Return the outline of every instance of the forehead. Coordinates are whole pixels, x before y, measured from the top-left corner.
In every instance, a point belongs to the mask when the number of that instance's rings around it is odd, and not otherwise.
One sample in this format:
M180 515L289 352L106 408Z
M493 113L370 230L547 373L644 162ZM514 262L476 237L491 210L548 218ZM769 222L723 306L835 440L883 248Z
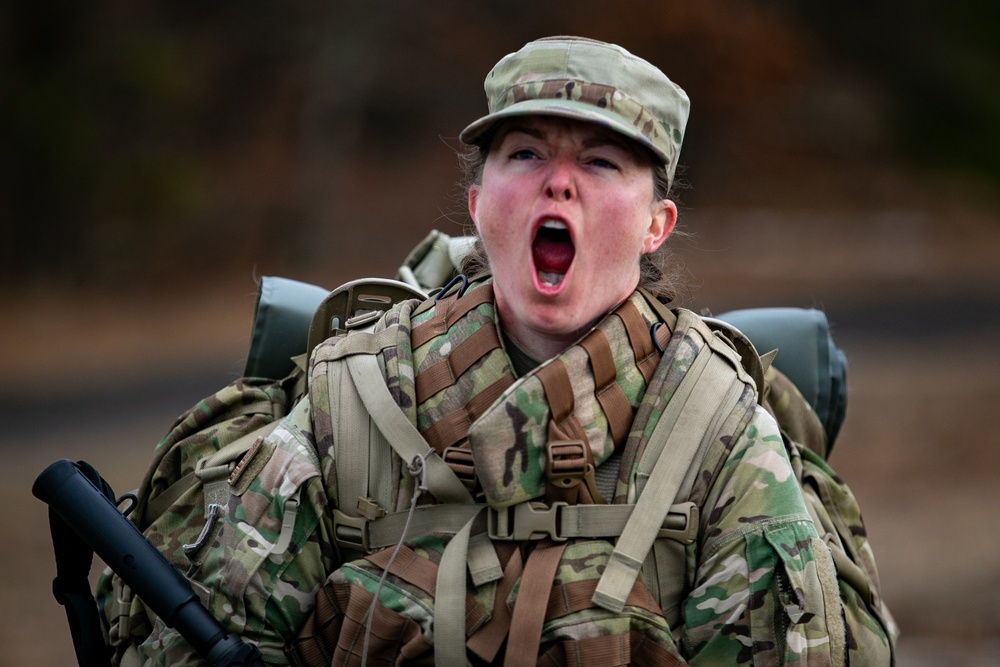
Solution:
M595 145L609 145L618 147L632 154L640 154L641 146L619 133L601 124L556 116L535 114L508 118L497 126L493 139L492 146L497 146L512 134L523 134L543 140L550 140L567 137L572 141L586 146Z

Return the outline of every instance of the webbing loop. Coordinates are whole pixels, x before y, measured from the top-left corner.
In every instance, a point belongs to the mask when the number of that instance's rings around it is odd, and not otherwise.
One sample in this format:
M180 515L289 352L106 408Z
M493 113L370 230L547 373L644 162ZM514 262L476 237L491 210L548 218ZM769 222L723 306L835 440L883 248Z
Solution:
M447 447L442 454L442 457L458 478L470 491L475 487L476 481L475 468L473 456L470 449L458 447Z

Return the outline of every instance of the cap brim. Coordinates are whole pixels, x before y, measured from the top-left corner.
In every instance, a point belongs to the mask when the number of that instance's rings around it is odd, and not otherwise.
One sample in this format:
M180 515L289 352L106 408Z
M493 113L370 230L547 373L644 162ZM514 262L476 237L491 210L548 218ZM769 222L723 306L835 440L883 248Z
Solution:
M633 125L624 121L621 116L611 111L596 107L588 103L571 100L535 99L516 103L511 106L478 119L465 128L458 137L465 144L475 144L501 121L513 117L532 115L548 115L596 123L609 128L647 147L665 163L669 163L669 158L657 148Z

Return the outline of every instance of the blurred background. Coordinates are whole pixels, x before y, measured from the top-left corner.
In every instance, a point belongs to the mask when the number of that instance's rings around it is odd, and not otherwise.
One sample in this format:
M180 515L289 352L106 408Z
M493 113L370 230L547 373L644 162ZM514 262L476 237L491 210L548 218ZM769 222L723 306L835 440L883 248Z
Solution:
M0 665L74 665L69 632L49 589L54 570L44 506L30 495L30 483L47 464L61 457L90 460L120 493L138 485L154 445L177 414L241 373L259 276L278 275L331 287L360 276L392 277L410 249L433 228L461 235L467 222L454 151L460 129L486 111L481 79L501 56L542 35L577 34L617 42L662 68L693 100L682 156L681 223L688 236L673 242L689 284L680 305L719 313L732 308L781 305L823 308L850 363L848 418L830 460L860 498L880 568L884 593L902 629L901 665L995 665L1000 661L1000 490L1000 437L993 418L1000 393L1000 188L1000 4L889 0L855 8L830 3L619 1L260 2L19 2L0 7L0 465L1 607L9 612L0 628Z

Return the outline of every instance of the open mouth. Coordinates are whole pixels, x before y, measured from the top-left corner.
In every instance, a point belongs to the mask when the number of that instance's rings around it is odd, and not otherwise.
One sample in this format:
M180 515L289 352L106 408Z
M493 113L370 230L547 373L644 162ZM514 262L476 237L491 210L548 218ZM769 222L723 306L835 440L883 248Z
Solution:
M556 287L561 284L573 261L575 254L575 248L570 234L565 224L551 219L542 224L537 230L532 246L532 258L538 281L541 286L547 288Z

